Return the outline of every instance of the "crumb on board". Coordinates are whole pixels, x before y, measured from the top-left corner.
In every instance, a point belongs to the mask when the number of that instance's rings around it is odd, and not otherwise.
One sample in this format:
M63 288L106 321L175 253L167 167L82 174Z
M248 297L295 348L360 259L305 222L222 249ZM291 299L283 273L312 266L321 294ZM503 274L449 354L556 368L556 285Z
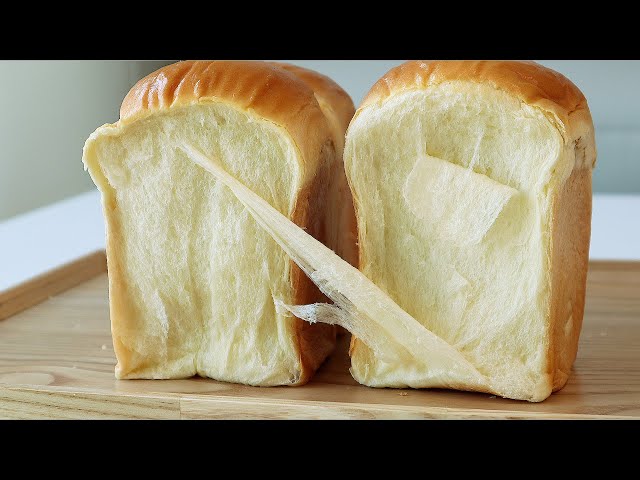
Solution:
M402 391L398 393L400 394L398 395L403 396L408 396L408 392Z
M104 343L101 347L102 350L106 350L107 348L107 347Z

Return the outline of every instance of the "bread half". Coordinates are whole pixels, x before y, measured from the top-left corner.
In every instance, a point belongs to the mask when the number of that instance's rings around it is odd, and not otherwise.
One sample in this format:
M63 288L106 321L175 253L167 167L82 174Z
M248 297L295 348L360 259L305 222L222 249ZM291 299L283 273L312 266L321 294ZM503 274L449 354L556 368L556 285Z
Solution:
M565 385L576 354L583 315L590 233L592 172L596 157L593 123L584 95L564 76L532 62L498 61L412 61L393 69L373 86L348 128L344 157L347 176L354 197L359 235L359 262L361 271L420 323L454 347L491 382L486 391L510 398L540 401ZM428 361L402 363L384 362L355 337L351 345L352 373L361 384L378 387L447 387L441 372L433 372Z
M117 124L100 126L85 143L83 161L101 192L106 225L112 334L117 358L117 378L185 378L196 374L220 380L255 385L296 385L305 383L334 347L335 328L327 325L310 325L296 318L276 312L274 298L308 304L323 296L281 249L255 222L239 201L212 176L193 163L179 147L187 142L214 158L288 218L334 250L348 249L332 217L335 204L347 209L349 204L329 196L338 194L331 186L342 170L341 153L346 117L353 106L350 99L332 80L309 71L315 84L284 67L261 62L198 61L177 63L161 69L138 82L124 99ZM340 93L332 96L322 96L325 90ZM334 119L328 111L341 112Z

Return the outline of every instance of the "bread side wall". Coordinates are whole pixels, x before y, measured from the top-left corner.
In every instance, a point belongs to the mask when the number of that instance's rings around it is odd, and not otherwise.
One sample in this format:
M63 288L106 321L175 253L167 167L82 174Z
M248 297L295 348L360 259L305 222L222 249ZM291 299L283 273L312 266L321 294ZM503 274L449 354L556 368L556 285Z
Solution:
M553 205L552 242L551 249L552 273L550 321L553 333L553 347L550 353L553 378L553 392L561 389L566 383L569 377L572 365L576 357L584 312L586 283L588 267L591 223L592 197L592 173L591 168L575 168L558 192ZM575 147L576 165L590 165L594 162L586 162L581 158L585 153L578 140Z

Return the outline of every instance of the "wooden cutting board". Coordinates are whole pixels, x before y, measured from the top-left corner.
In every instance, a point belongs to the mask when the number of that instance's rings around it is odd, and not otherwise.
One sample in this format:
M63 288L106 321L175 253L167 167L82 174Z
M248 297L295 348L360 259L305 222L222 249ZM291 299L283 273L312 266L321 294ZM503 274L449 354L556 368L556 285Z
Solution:
M501 399L491 395L437 390L372 389L358 385L348 373L347 338L343 337L338 350L307 386L266 388L250 387L200 379L151 381L145 380L117 381L113 373L115 362L109 327L109 316L104 254L100 252L0 295L0 352L0 418L168 418L172 419L217 418L352 418L356 419L401 418L640 418L640 263L593 262L590 266L587 294L587 305L578 358L567 387L544 402L537 404Z

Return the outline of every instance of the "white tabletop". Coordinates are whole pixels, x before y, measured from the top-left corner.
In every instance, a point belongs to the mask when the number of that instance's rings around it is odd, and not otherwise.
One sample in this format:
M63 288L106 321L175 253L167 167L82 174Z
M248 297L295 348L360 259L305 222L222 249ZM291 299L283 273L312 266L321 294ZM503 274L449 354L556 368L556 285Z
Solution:
M105 243L104 227L98 191L91 191L10 219L0 223L0 292L40 274L104 247ZM640 195L612 195L594 194L590 258L600 260L640 260Z

